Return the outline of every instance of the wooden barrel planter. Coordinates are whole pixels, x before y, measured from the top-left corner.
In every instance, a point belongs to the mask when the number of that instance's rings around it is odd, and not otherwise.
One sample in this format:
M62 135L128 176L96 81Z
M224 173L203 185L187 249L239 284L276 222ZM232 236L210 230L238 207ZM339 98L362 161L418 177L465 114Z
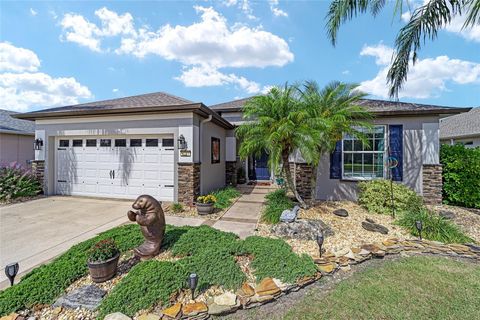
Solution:
M109 280L115 276L119 259L120 254L118 252L115 256L105 261L99 262L92 262L88 261L88 266L91 277L93 282L100 283Z
M196 203L196 205L197 211L199 215L205 215L213 213L214 205L213 203Z

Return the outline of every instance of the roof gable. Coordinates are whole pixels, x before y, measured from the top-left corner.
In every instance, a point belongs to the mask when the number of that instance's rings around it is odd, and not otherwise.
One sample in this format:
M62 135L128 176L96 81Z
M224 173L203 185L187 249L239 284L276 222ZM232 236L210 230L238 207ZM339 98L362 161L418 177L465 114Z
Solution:
M12 117L12 115L19 114L16 112L0 109L0 132L4 133L21 134L34 134L35 130L35 125L32 121L23 120Z
M440 120L440 137L443 138L467 137L467 136L480 135L480 106L472 109L468 112L448 117Z

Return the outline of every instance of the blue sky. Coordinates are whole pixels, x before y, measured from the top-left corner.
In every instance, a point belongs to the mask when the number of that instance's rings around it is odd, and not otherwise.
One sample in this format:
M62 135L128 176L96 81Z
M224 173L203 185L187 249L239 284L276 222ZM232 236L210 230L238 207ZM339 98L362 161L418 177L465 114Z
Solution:
M167 92L209 105L264 92L273 85L305 80L315 80L322 86L333 80L358 83L373 98L387 99L385 78L396 33L408 18L408 11L400 18L392 16L393 9L389 6L376 19L367 14L345 24L340 30L337 47L333 47L328 41L325 30L325 16L330 1L268 1L227 0L223 1L113 2L27 2L1 2L0 81L0 108L22 111L159 91ZM428 43L421 52L419 63L412 69L405 90L400 93L401 101L454 106L480 106L480 26L467 30L460 31L461 17L457 17L450 26L440 32L437 41Z

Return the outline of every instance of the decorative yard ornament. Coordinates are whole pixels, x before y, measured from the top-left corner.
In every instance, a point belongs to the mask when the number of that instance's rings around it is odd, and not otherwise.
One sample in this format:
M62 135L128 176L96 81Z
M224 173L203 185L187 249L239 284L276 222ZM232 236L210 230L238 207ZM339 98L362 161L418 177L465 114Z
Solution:
M198 282L198 275L195 273L191 273L193 274L190 274L187 281L188 281L188 287L190 288L191 292L191 299L194 300L194 292L197 286Z
M5 273L7 277L10 281L10 285L13 286L15 277L17 274L19 270L19 264L17 263L11 263L13 264L8 264L5 268Z
M415 223L416 228L419 234L419 240L422 240L422 235L421 233L423 228L423 224L421 220L417 220Z
M132 205L132 208L139 211L128 210L127 215L130 221L135 221L140 225L142 233L145 239L145 243L134 249L135 254L142 259L149 259L159 254L165 231L165 217L160 202L148 195L140 195Z
M320 232L317 236L316 240L319 247L319 257L323 256L322 255L322 246L324 242L324 237L323 232Z
M391 156L387 158L387 165L389 170L390 178L391 199L392 213L392 217L395 218L395 210L394 201L393 182L393 169L394 169L398 166L399 162L397 158L393 156Z

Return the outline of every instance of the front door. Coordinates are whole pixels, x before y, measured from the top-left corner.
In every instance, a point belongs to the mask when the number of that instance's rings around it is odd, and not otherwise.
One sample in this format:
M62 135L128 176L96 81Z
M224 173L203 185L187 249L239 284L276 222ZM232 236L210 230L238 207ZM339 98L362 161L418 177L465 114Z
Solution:
M251 180L270 180L270 173L268 165L268 156L265 152L261 152L263 153L258 157L253 157L251 158L253 162L253 166L250 171L249 178Z

